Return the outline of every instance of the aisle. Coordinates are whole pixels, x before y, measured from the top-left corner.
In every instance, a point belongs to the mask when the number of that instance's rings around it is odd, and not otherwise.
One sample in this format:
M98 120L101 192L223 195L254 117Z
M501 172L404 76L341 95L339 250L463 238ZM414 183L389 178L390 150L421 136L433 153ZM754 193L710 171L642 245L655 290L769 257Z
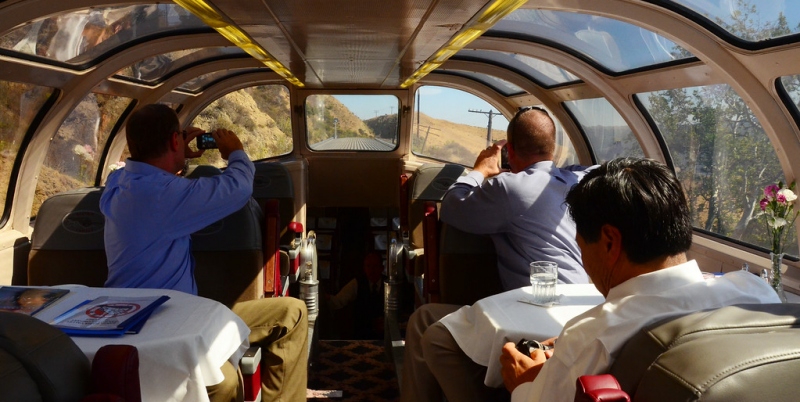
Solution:
M393 365L386 353L383 340L320 340L317 345L317 349L310 365L308 385L309 390L342 390L340 397L333 395L326 397L309 397L308 401L342 401L355 402L360 401L383 402L393 402L399 400L398 382Z

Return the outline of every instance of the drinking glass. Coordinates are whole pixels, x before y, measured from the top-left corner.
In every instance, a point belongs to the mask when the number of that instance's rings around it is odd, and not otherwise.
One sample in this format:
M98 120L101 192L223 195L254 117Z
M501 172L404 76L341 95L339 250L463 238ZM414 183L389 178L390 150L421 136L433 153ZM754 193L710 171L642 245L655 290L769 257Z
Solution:
M549 261L535 261L530 264L530 278L532 289L533 302L539 304L544 304L551 303L556 301L557 263Z

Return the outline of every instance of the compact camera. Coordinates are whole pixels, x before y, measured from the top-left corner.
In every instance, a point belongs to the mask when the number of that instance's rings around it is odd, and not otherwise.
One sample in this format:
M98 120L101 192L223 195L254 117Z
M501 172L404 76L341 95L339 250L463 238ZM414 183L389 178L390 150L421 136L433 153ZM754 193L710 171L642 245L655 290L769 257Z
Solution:
M216 149L217 145L215 140L210 133L204 133L197 137L196 138L196 143L197 149Z
M516 349L521 353L529 357L533 351L533 350L537 349L544 350L549 350L553 348L549 345L545 345L538 341L534 340L527 340L523 338L516 345Z

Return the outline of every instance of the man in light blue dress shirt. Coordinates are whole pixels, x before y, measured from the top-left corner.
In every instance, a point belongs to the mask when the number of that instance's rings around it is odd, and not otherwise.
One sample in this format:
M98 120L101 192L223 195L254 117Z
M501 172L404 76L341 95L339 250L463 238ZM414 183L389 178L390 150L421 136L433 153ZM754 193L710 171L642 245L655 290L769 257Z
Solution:
M575 226L567 213L564 202L565 195L591 168L575 165L559 169L553 161L556 144L554 122L544 110L536 108L522 109L509 123L507 132L508 142L501 141L480 152L471 173L461 177L450 188L443 199L440 220L465 232L489 235L493 241L497 254L500 279L504 289L509 290L530 285L529 264L534 261L553 261L558 263L558 278L560 283L588 283L588 277L582 267L580 250L575 241ZM507 147L510 171L502 171L499 164L502 147Z
M129 118L126 125L126 138L131 155L123 168L110 174L100 201L101 212L106 216L104 237L109 269L106 287L173 289L196 295L197 289L194 274L195 261L191 251L191 234L242 208L252 195L254 168L237 136L231 131L219 129L212 133L223 159L228 160L228 166L221 175L189 179L177 175L184 167L186 157L199 157L204 151L193 151L187 145L204 131L194 127L181 131L176 113L166 105L150 104L137 109ZM250 328L249 342L262 348L262 395L264 400L287 401L305 401L307 376L307 311L304 303L294 297L260 299L236 303L231 308ZM212 401L235 400L239 398L235 371L232 384L208 390Z

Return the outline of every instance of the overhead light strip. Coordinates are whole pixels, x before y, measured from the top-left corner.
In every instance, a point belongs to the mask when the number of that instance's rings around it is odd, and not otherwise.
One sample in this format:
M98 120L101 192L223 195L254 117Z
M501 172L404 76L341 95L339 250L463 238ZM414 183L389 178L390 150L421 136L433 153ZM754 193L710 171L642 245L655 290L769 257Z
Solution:
M229 21L224 17L212 6L202 0L172 0L177 4L201 19L204 23L213 28L219 33L235 45L239 47L256 59L264 64L276 73L294 85L301 88L305 86L300 80L291 73L291 71L278 61L237 26Z
M527 2L527 0L497 0L485 10L482 15L466 25L457 34L452 37L448 43L441 48L429 58L409 77L399 86L402 88L406 88L414 84L426 75L440 66L448 59L474 40L480 36L503 18Z

